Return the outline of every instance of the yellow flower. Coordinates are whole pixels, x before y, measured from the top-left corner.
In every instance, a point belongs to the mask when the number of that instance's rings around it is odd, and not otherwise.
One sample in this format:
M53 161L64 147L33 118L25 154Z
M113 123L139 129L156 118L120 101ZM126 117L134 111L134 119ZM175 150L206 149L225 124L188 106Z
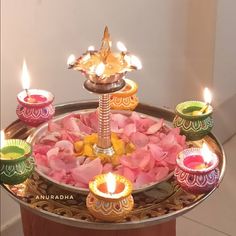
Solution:
M88 157L93 158L99 157L103 163L111 163L115 166L120 164L119 158L123 155L127 154L128 155L134 151L135 149L135 145L131 143L126 143L121 139L114 133L111 134L111 142L113 146L115 153L113 156L108 156L104 154L99 154L96 156L93 151L93 147L98 141L98 136L97 132L87 136L82 140L84 141L78 141L74 143L74 147L76 156L80 156L83 155Z
M83 153L85 156L92 157L94 156L93 149L92 145L87 143L85 143Z
M115 152L115 154L120 156L124 154L125 152L125 145L124 141L118 138L117 135L113 134L112 133L111 140L112 144Z
M135 145L134 144L130 142L131 143L127 143L125 148L125 152L128 153L132 153L135 149Z
M81 155L83 152L84 142L82 141L78 141L74 143L74 147L76 154L77 155Z
M83 139L84 143L89 144L93 144L97 143L98 139L98 134L97 133L93 133L93 134L87 136Z

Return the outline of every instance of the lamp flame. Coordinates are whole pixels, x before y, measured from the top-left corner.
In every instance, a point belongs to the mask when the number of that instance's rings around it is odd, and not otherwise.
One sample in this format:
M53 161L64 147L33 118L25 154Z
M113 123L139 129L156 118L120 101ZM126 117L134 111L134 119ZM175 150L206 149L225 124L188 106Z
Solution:
M67 65L70 66L74 65L74 64L76 60L75 56L72 54L68 57L67 61Z
M206 143L203 143L202 150L201 148L201 153L205 163L208 164L210 163L212 159L212 155L213 153L211 151L208 147Z
M204 97L205 103L210 104L212 100L212 95L209 89L206 87L204 90Z
M105 66L104 63L101 62L101 64L100 62L96 68L95 73L97 76L101 76L105 70Z
M26 63L25 59L23 62L22 73L21 77L22 85L23 89L28 90L30 87L30 78Z
M115 192L116 188L116 180L115 175L110 172L105 176L105 177L107 188L109 194L113 194Z
M5 140L5 134L3 130L1 130L1 137L0 138L1 138L0 142L1 140L1 146L0 144L1 148L4 146Z
M142 64L139 58L133 55L132 54L130 59L131 61L131 65L136 67L137 69L141 69L142 68Z
M120 51L125 53L126 51L127 53L127 48L126 47L122 42L118 41L117 43L117 47Z
M96 48L92 45L90 46L89 46L87 50L90 51L94 51L95 49Z

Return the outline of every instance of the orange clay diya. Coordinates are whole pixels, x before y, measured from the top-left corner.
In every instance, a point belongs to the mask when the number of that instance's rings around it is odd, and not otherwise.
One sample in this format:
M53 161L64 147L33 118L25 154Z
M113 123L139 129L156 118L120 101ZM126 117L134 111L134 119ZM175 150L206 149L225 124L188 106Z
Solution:
M129 180L122 176L110 173L96 176L94 180L89 183L89 188L90 192L86 200L86 204L88 209L92 215L98 219L105 221L112 222L117 221L122 219L129 214L129 212L133 209L134 203L133 198L131 194L132 190L132 184Z
M110 100L111 109L118 110L134 110L138 104L138 98L136 94L138 89L138 84L133 81L129 79L124 79L126 83L125 87L119 91L116 92L112 94L111 93Z

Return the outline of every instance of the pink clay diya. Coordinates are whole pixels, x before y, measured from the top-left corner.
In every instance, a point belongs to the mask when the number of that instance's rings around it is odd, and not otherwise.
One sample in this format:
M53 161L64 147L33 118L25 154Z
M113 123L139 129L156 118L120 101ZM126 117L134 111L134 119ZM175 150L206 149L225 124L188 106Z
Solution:
M19 103L17 107L16 112L20 120L26 124L30 126L37 126L42 123L49 120L54 116L55 110L52 104L54 97L50 92L43 90L35 89L31 89L27 91L29 92L24 91L20 92L17 97L18 103Z
M218 165L219 161L217 156L213 153L209 151L205 155L202 149L204 148L190 148L186 149L179 153L177 160L177 166L175 170L175 175L179 184L182 188L188 192L195 194L200 194L205 193L210 191L217 186L219 178L219 172ZM207 159L206 157L207 154Z

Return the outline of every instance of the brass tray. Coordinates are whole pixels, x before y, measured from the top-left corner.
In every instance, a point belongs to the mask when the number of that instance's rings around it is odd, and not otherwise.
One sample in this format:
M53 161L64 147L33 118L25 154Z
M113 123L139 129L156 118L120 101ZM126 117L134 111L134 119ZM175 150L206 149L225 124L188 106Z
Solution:
M76 193L64 190L56 185L47 181L41 177L35 172L30 179L21 184L12 186L1 184L11 197L18 202L24 207L36 214L46 218L50 220L64 224L81 228L115 230L139 228L153 225L176 218L190 210L199 204L211 195L217 188L206 194L198 195L194 195L187 193L180 188L173 177L168 180L163 182L151 189L134 195L135 203L133 211L122 221L115 223L107 223L96 220L88 211L85 204L86 196ZM56 106L56 116L70 112L86 109L96 108L98 105L98 101L83 101L81 102L75 102ZM16 138L25 139L33 132L34 128L27 127L18 120L17 120L5 129L7 138ZM220 161L219 165L220 171L220 182L222 181L225 171L226 160L223 148L212 133L204 139L211 147L218 156ZM172 121L174 117L174 113L169 110L150 106L143 104L139 104L136 111L159 118L163 118L167 121ZM188 144L198 145L198 142Z

